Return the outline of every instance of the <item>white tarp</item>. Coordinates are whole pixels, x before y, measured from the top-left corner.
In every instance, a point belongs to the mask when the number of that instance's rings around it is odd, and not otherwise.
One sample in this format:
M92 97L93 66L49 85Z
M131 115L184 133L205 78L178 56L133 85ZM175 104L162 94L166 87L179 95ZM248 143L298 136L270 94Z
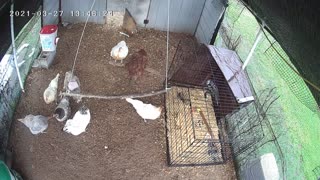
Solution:
M218 65L227 81L232 91L238 102L238 103L242 103L254 100L252 92L249 84L247 75L246 74L242 69L242 63L239 58L237 54L234 51L222 48L219 48L211 45L207 45L214 59Z

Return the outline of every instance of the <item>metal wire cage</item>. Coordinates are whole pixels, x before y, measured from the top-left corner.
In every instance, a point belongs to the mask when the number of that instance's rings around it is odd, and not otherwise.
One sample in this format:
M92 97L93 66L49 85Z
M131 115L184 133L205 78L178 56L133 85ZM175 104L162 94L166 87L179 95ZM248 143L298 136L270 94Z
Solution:
M212 102L210 94L205 99L204 96L205 90L186 87L181 87L173 86L166 96L167 118L167 136L170 158L169 165L202 165L217 164L225 162L229 158L230 152L229 144L225 140L225 134L224 130L216 119L214 110L212 106Z
M180 42L169 70L169 79L168 84L171 89L166 95L166 122L167 136L168 158L169 165L176 166L214 165L224 163L232 157L232 153L226 130L226 125L224 117L228 114L238 109L239 106L223 74L214 60L207 47L203 45L196 47L187 43ZM214 86L213 91L210 85Z

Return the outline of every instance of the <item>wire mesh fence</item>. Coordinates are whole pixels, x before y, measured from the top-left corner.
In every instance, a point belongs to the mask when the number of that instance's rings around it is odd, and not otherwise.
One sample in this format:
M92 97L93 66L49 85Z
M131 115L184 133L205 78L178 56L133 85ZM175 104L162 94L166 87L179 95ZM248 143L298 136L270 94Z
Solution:
M277 41L266 30L253 54L252 58L247 68L248 73L255 92L256 92L255 103L242 109L238 112L227 117L228 131L234 138L229 137L231 142L237 164L239 174L246 169L245 167L252 159L257 158L267 152L272 152L276 157L281 179L314 179L314 172L312 171L319 163L319 159L316 155L319 144L317 143L319 122L319 110L315 100L306 83L295 71L300 69L293 67L290 59ZM235 50L242 60L246 59L254 42L260 27L255 18L238 0L230 0L225 19L220 30L215 46L224 47ZM249 123L244 123L246 118ZM236 147L241 147L239 152ZM271 41L267 42L267 36ZM236 136L232 135L234 132Z
M267 57L272 63L274 67L284 81L285 81L289 88L301 103L312 111L317 113L319 112L319 108L310 90L302 78L290 67L294 68L294 66L290 61L289 57L286 54L281 47L277 41L273 45L274 48L270 47L264 52ZM285 61L280 59L283 57L287 58L285 60ZM279 51L280 55L278 53Z
M239 112L231 114L231 115L226 117L227 129L230 141L231 142L234 153L235 157L236 156L244 152L259 142L264 138L264 133L262 125L262 118L255 107L255 102L243 108Z
M237 102L223 74L218 65L213 58L208 48L204 45L190 47L190 43L185 43L181 41L178 46L173 60L169 70L169 85L171 89L166 95L166 121L169 163L171 166L188 165L211 165L224 163L233 158L233 153L231 149L231 144L230 135L226 130L228 125L225 121L225 116L231 113L239 110L240 106Z
M316 179L319 180L320 180L320 166L317 166L313 171L314 174Z
M197 87L202 87L206 86L207 80L213 79L213 72L212 65L209 60L211 55L208 51L204 44L199 48L195 45L191 43L191 45L186 46L187 42L181 40L179 43L169 70L169 75L168 79L170 84L176 84L187 85Z

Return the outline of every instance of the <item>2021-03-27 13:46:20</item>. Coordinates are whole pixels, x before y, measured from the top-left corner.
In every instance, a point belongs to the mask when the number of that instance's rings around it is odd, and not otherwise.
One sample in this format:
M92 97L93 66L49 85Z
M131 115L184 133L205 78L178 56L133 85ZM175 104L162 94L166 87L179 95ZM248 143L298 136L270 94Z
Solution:
M25 11L21 10L23 11L10 11L10 16L18 16L22 17L37 16L61 16L67 12L64 11L51 11L53 12L41 11L33 12L29 11ZM71 16L102 16L113 15L113 11L80 11L76 10L74 11L69 11L68 15L69 14Z

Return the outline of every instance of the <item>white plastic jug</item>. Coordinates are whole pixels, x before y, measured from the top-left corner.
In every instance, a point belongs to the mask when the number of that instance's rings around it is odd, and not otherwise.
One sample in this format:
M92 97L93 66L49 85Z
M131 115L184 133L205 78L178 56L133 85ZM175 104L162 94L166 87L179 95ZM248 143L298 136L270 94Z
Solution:
M46 25L45 27L44 25L40 32L40 39L42 47L42 51L47 51L51 52L56 50L57 43L59 38L57 38L57 33L58 29L57 25Z

